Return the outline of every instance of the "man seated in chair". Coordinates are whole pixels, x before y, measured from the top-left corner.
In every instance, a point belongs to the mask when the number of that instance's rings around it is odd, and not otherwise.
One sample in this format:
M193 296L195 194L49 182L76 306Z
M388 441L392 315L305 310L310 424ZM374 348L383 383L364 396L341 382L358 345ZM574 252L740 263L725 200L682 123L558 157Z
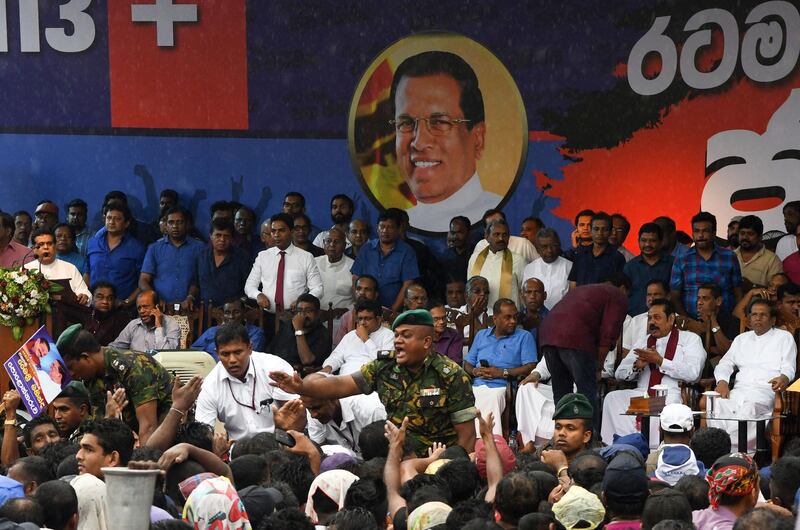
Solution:
M235 299L226 303L223 307L223 319L222 324L238 323L245 326L250 338L252 348L256 351L264 351L266 344L264 332L261 328L245 321L245 310L243 302L239 299ZM216 350L215 334L219 326L210 326L191 346L192 349L200 349L205 351L211 355L217 362L219 359Z
M394 333L389 329L383 326L383 313L381 305L377 300L364 299L357 302L354 310L356 314L355 320L356 328L345 335L330 355L322 363L323 371L330 373L338 372L339 375L347 375L359 371L362 366L376 359L378 351L394 349Z
M289 321L281 321L279 329L268 347L269 351L284 359L298 371L305 374L315 371L322 367L322 362L331 349L331 341L329 332L320 319L320 300L315 296L305 292L298 297L293 318Z
M136 299L136 306L140 318L132 320L109 346L121 349L128 349L136 351L147 352L151 350L174 349L178 348L181 336L181 330L176 320L168 315L162 314L159 306L160 298L156 291L146 290L140 292Z
M687 329L699 335L708 349L708 360L712 369L716 366L720 359L729 350L732 341L739 332L739 321L723 308L723 293L718 284L708 283L700 286L697 293L696 310L697 316L696 320L679 315L676 325L682 329Z
M378 300L378 283L376 278L367 274L359 276L355 283L355 300L356 304L362 300ZM334 346L338 345L344 337L350 332L356 329L357 324L355 307L342 315L339 322L339 326L334 335L333 342ZM383 308L384 313L391 312L391 309Z
M508 298L500 298L495 303L493 309L493 326L478 332L464 362L464 370L473 376L473 391L477 408L485 414L491 411L496 418L500 418L506 406L506 389L508 380L527 376L536 365L537 359L536 344L530 332L517 327L518 318L516 304ZM502 434L502 423L497 420L494 427L495 434Z
M750 330L736 337L727 353L721 359L714 372L717 383L716 390L720 395L715 410L715 416L726 418L754 418L772 415L776 393L784 391L795 376L797 347L791 333L775 328L777 310L774 304L766 300L757 298L751 301L747 311ZM722 428L729 432L733 441L738 440L738 421L709 420L707 425ZM755 447L755 422L748 422L748 447ZM731 374L738 369L733 390L729 384Z
M666 403L679 403L681 399L679 383L696 381L700 377L706 358L706 354L699 336L693 333L680 330L675 327L675 311L672 302L666 299L654 300L648 312L648 327L649 335L638 340L630 353L620 364L615 373L615 378L624 381L637 381L637 389L612 391L605 396L601 431L603 442L612 445L614 433L623 436L637 431L635 417L621 415L627 410L631 397L641 397L646 394L655 395L652 389L653 385L663 385L667 387ZM652 420L650 440L652 447L657 447L659 422Z

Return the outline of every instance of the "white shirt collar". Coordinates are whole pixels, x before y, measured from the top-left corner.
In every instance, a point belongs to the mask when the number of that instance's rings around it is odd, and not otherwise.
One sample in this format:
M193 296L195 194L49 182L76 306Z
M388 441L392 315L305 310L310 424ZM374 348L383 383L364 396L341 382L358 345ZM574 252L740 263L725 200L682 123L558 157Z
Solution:
M416 207L423 211L427 209L434 209L440 212L445 209L450 209L454 208L459 209L463 208L467 204L473 202L476 196L480 195L484 191L481 184L480 179L476 170L467 182L463 185L454 193L450 196L439 202L427 204L427 203L417 202Z
M230 374L224 366L222 366L222 380L227 379L236 383L245 384L249 381L250 378L255 378L254 360L251 353L249 361L249 365L245 375L245 380L241 381L240 379L230 375Z

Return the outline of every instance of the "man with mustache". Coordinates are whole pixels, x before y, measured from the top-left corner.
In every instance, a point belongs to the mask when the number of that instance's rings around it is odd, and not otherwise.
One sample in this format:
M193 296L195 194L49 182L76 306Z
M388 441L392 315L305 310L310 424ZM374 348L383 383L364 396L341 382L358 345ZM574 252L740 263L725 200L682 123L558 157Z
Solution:
M678 330L675 326L675 310L670 300L662 299L654 300L647 313L647 328L649 335L637 340L631 353L622 360L613 376L619 381L636 381L636 388L632 390L616 390L607 394L603 403L603 414L602 431L603 441L610 445L614 440L614 433L622 436L636 432L636 421L634 417L621 415L627 410L631 397L640 397L645 393L654 396L653 385L663 385L667 387L667 403L680 403L681 397L679 385L681 381L689 383L697 380L702 372L706 359L706 354L699 336L691 332ZM651 447L658 447L658 421L653 421L651 426L650 441Z
M663 241L664 235L660 226L655 223L646 223L641 226L638 235L638 242L640 250L640 255L633 258L625 264L623 271L631 280L632 285L629 299L628 314L633 317L646 311L648 307L645 300L647 287L653 279L657 279L669 283L672 264L674 259L672 255L663 252Z
M692 218L692 234L694 246L675 258L670 278L671 296L678 313L696 318L697 295L701 285L715 282L722 290L723 300L722 309L730 313L742 294L741 290L742 276L738 260L732 251L717 246L714 241L717 225L715 216L707 212L700 212Z
M603 442L612 444L614 433L623 436L637 431L634 417L622 415L627 408L632 397L640 397L645 393L654 396L653 385L663 385L667 387L667 403L679 403L681 399L679 383L696 381L700 377L706 358L706 352L698 335L675 328L675 308L668 299L654 300L648 312L648 329L649 335L638 340L630 354L624 358L614 374L616 379L624 381L636 381L637 389L612 391L606 395L603 406L602 433ZM658 445L658 421L652 421L650 439L652 448Z
M770 279L776 274L783 271L781 260L771 251L765 248L762 239L764 227L761 219L754 215L748 215L741 218L738 230L739 247L734 251L738 259L744 280L753 286L766 287Z

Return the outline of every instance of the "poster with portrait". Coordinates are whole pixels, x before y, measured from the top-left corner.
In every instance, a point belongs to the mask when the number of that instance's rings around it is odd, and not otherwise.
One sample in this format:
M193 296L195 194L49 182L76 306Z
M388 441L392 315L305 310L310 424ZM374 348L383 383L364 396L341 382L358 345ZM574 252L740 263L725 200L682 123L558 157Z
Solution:
M408 213L412 230L433 234L448 232L450 218L466 214L474 224L487 209L502 207L512 193L526 160L528 127L524 105L516 83L506 68L494 54L476 41L454 33L421 33L404 38L385 49L371 64L361 78L351 104L348 126L349 151L357 178L377 209L400 208Z
M45 412L48 404L54 400L71 380L71 375L53 340L43 325L5 362L4 366L20 396L28 412L35 418Z

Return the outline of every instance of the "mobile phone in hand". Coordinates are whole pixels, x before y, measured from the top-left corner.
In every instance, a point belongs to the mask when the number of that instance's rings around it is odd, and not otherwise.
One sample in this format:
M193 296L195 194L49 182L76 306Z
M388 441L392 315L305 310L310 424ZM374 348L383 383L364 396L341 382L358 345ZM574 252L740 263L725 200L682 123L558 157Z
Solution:
M285 431L281 429L276 428L274 433L276 440L279 444L290 448L296 446L296 441L290 434Z
M479 362L480 366L486 368L487 368L490 366L488 360L484 359L481 359Z

